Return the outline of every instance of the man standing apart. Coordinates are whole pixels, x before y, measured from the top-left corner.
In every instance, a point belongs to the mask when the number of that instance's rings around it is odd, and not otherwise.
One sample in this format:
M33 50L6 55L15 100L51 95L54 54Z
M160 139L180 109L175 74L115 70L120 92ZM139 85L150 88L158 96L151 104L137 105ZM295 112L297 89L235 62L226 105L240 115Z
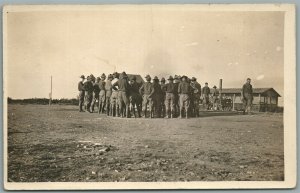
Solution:
M210 88L209 89L208 84L206 81L205 85L202 90L203 102L204 106L206 110L209 110L209 102Z
M179 83L178 88L178 92L180 96L179 101L180 99L180 118L183 118L182 114L183 108L185 111L185 117L188 118L188 113L190 102L191 87L189 83L187 81L187 76L183 76L181 77L182 81Z
M82 108L84 101L85 93L84 86L84 82L83 84L85 77L86 76L82 75L80 76L81 80L78 84L79 98L79 112L84 112Z
M251 79L249 78L247 78L247 82L243 85L241 94L243 102L244 110L243 109L243 113L244 115L246 111L247 113L250 114L251 114L251 108L253 100L253 89L251 83Z
M147 75L145 78L147 82L145 82L139 90L140 93L143 97L143 102L142 109L143 107L144 116L146 119L147 110L147 106L149 103L150 117L151 119L152 117L153 105L152 96L154 92L153 84L151 83L151 79L150 75Z

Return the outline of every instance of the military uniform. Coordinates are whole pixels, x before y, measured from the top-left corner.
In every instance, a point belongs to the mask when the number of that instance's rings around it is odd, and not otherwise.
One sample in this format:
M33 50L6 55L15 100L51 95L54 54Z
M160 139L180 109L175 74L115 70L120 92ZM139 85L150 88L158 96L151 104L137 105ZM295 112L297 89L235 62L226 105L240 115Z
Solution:
M178 93L175 90L176 88L174 83L173 82L169 82L164 86L164 90L166 94L165 100L166 114L166 118L169 118L171 114L171 119L174 115L175 107L175 98L174 93ZM171 75L168 80L169 80L173 81L173 77Z
M180 93L180 116L182 119L182 112L184 108L185 110L186 119L188 116L188 112L190 104L190 98L191 88L190 84L186 81L181 81L183 82L179 83L178 90L179 95ZM184 75L183 78L185 77Z
M97 82L94 83L93 88L93 98L91 106L92 106L91 109L92 107L92 112L94 111L94 107L97 102L99 102L99 91L100 93L99 84L99 76L97 79Z
M213 110L217 110L218 102L219 92L216 88L216 86L212 87L214 88L212 91L212 95L211 93L212 96Z
M201 86L197 81L195 77L192 77L190 85L191 85L192 89L191 100L192 108L192 112L194 116L199 117L199 106L201 95Z
M121 115L123 118L126 112L126 117L129 117L129 101L128 97L129 91L129 85L126 73L124 72L123 72L120 78L117 82L112 85L114 86L112 86L115 91L116 89L117 91L116 86L118 86L118 99L120 110ZM125 106L125 110L124 108Z
M112 89L112 92L110 100L111 113L113 117L114 116L119 115L119 109L118 94L118 90ZM112 85L114 85L119 79L119 75L118 73L114 73L113 77L114 79L112 81Z
M249 83L245 83L242 88L242 97L244 109L244 113L246 110L249 114L251 112L251 108L253 99L253 89L251 84Z
M92 112L90 110L91 104L93 97L93 84L91 80L90 81L90 77L84 84L83 86L85 91L86 103L86 108L88 112Z
M129 97L130 107L130 111L132 111L134 115L134 117L136 117L135 106L138 112L138 116L141 117L141 112L142 98L140 94L139 93L139 85L136 81L136 79L137 78L133 77L129 85Z
M155 76L153 80L153 87L154 91L152 95L153 103L153 105L155 112L156 117L160 118L161 116L161 108L162 110L161 104L161 100L163 93L161 89L161 86L158 81L158 77Z
M106 77L104 73L101 75L101 79L98 85L99 85L100 92L99 95L99 111L97 112L101 113L104 113L105 105L106 97L105 82L106 84L105 79Z
M108 74L108 79L105 84L105 88L106 96L105 98L106 110L107 115L112 115L111 101L112 89L112 80L113 78L111 74L109 76Z
M146 78L147 82L145 82L139 90L140 93L143 97L143 109L144 115L146 118L147 109L147 105L149 105L150 114L150 118L152 118L153 104L152 95L154 92L153 84L149 81L151 81L151 77L148 75L144 78Z
M161 105L162 112L161 116L164 117L166 113L165 101L166 95L165 88L164 88L166 84L165 83L165 78L162 78L161 81L161 85L160 83L162 94L160 98L161 98L160 103L160 107Z
M174 103L175 107L174 110L174 114L177 116L179 113L180 106L179 101L178 86L180 82L179 77L177 76L175 76L174 81L175 79L174 85L175 89L174 87Z
M83 107L84 101L85 93L83 80L78 83L79 99L79 111L82 112L83 112L82 105ZM85 78L82 74L81 78L83 79Z
M206 85L205 85L202 90L203 98L203 103L206 109L208 110L209 106L209 102L210 88Z

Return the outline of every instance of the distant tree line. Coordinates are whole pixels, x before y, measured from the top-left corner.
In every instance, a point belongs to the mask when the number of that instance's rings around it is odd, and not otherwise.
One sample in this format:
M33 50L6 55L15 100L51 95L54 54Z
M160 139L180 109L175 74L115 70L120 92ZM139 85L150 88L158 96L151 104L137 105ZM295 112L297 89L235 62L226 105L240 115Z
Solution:
M49 99L47 98L38 98L20 99L13 99L9 97L8 98L8 104L33 104L48 105L49 103ZM63 98L61 99L52 99L52 100L51 104L66 105L78 105L79 102L78 99L74 98L70 99Z

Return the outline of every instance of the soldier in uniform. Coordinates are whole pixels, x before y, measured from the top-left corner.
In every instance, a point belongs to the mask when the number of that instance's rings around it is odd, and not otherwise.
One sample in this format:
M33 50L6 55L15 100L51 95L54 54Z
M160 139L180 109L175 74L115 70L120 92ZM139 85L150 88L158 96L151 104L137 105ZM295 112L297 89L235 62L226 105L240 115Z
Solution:
M118 90L118 100L120 108L120 113L123 119L126 115L127 119L129 116L129 101L128 97L129 93L129 84L127 74L124 72L122 72L122 73L119 80L115 83L112 86L112 87L114 90ZM118 89L115 87L118 86Z
M175 105L175 95L174 97L175 89L175 84L173 83L173 79L174 80L172 76L169 76L168 81L169 82L165 85L164 90L166 94L165 102L166 112L166 117L164 118L170 118L170 115L172 119L174 115Z
M209 110L209 103L210 89L208 86L208 84L206 81L205 85L202 90L203 103L206 110Z
M99 109L98 113L101 114L99 113L104 113L105 103L106 98L105 83L106 75L104 73L101 75L101 79L99 83L99 87L100 91L99 96Z
M85 93L84 86L83 88L84 84L85 77L86 76L82 75L80 76L81 80L78 84L79 98L79 112L84 112L82 108L84 101Z
M193 102L192 107L193 108L192 111L195 117L199 117L199 105L201 94L201 85L198 83L196 78L194 77L191 78L191 82L190 84L192 88L192 99L191 101Z
M219 95L219 91L218 91L216 86L214 85L212 92L211 96L212 95L213 110L217 110L218 108L218 101L219 103L218 99Z
M99 102L99 91L100 93L99 85L100 77L98 77L97 76L96 81L93 85L93 98L91 106L91 111L94 112L94 107L97 102Z
M90 109L92 100L93 98L93 84L91 79L92 79L89 75L87 79L87 80L84 84L83 86L85 91L86 103L86 107L87 111L91 113Z
M188 114L190 102L191 87L189 83L187 81L187 76L182 76L182 80L179 84L178 87L178 92L180 95L180 118L184 117L182 115L183 110L185 110L185 117L188 118Z
M162 104L160 104L162 111L161 117L165 117L166 112L165 101L166 96L165 87L166 83L165 85L165 79L163 76L160 81L160 83L162 94L160 102Z
M111 106L110 104L111 115L113 116L117 116L121 115L119 113L119 109L118 94L118 90L112 89L112 93L110 101ZM116 83L116 81L117 83L120 77L120 74L116 72L114 72L113 75L112 85Z
M154 92L153 84L151 83L151 79L150 75L147 75L145 78L147 82L144 83L139 90L140 93L143 97L143 108L144 116L146 119L147 109L147 105L149 105L150 114L150 118L152 118L153 110L153 103L152 96Z
M142 98L140 94L139 93L139 85L136 81L136 77L134 76L132 77L131 77L129 85L129 94L130 108L130 112L133 112L135 119L137 116L136 117L135 106L136 108L138 113L138 117L141 117L141 113L142 107L141 108L142 102Z
M179 110L180 108L179 101L178 86L181 80L179 79L182 77L175 75L174 80L174 106L175 104L174 111L174 115L177 116L179 115Z
M247 78L247 82L243 85L241 93L244 109L243 112L244 115L246 111L249 114L251 114L251 108L253 100L253 89L251 83L251 79L249 78Z
M107 80L105 84L105 89L106 95L105 100L106 108L106 112L108 116L111 115L112 115L112 110L110 106L111 104L110 99L111 101L112 89L112 85L113 75L111 74L109 74Z
M155 112L156 117L160 118L161 116L162 107L161 106L161 99L163 94L161 88L160 83L159 85L159 80L157 76L156 75L153 79L153 85L154 91L152 95L153 103L154 110L153 113Z

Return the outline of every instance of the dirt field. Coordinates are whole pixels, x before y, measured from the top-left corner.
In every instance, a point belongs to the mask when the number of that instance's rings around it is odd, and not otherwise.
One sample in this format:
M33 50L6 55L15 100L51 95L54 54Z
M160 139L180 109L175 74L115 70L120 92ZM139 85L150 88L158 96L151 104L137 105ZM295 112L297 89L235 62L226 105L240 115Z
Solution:
M79 113L76 106L13 105L9 105L8 110L8 175L9 181L21 182L50 181L162 181L202 181L265 180L284 180L283 126L283 114L262 113L251 115L228 114L208 112L202 113L200 118L180 119L126 119L109 117L95 113Z

